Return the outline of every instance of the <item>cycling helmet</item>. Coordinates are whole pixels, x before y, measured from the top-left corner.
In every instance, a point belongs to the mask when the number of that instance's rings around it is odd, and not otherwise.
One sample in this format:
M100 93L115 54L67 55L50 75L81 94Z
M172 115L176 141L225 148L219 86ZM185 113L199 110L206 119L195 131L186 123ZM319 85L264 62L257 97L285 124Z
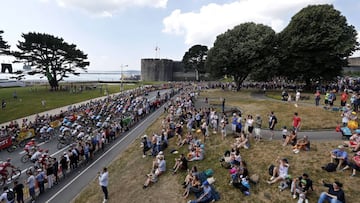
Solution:
M11 158L7 158L7 162L10 162L11 160Z

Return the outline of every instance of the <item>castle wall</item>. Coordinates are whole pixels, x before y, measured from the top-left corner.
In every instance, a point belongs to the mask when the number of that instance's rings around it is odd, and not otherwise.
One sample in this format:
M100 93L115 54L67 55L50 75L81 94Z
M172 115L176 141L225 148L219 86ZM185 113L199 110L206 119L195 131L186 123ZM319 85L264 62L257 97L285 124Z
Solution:
M184 64L180 61L175 61L167 59L141 59L141 80L144 81L178 81L191 80L195 80L195 73L193 72L185 72L184 68Z

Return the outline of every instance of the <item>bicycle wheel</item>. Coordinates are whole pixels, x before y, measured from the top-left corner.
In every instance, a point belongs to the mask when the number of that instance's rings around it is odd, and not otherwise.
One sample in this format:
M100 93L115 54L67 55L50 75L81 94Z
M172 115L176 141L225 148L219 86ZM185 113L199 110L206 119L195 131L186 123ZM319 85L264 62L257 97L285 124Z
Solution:
M21 170L18 168L14 170L13 171L11 179L14 180L18 179L21 175Z
M24 163L28 162L30 158L29 155L26 154L21 157L21 162Z
M8 146L7 151L10 153L14 152L17 147L14 145L13 145L9 147Z
M22 140L21 142L20 140L19 146L23 148L23 146L24 148L27 142L27 140Z
M3 177L3 175L0 179L0 187L3 187L4 186L6 182L6 178Z

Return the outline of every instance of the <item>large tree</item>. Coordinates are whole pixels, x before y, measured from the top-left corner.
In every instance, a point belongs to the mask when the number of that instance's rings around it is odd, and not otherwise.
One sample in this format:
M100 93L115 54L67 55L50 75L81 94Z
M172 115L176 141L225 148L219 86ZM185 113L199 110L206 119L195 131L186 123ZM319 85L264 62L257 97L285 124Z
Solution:
M199 73L205 73L205 63L207 56L208 49L207 46L199 45L193 45L184 55L182 61L184 65L185 71L195 71L196 75L196 80L199 80Z
M3 30L0 30L0 55L3 54L9 54L9 50L10 46L8 45L6 41L3 40L2 35L4 33Z
M226 76L233 78L237 86L237 90L239 90L243 81L252 73L258 70L267 71L277 64L277 59L272 55L276 47L275 32L269 27L261 24L249 23L244 23L233 28L218 36L213 47L209 50L206 64L206 68L214 78L220 78Z
M13 53L18 62L23 62L31 66L32 69L26 74L32 75L39 74L46 77L52 89L57 89L59 82L68 76L68 74L79 75L78 70L85 70L89 63L87 60L87 55L77 48L75 44L70 44L66 42L61 38L47 34L30 32L26 34L21 34L25 41L19 41L17 47L21 50ZM18 74L22 74L20 71Z
M280 33L281 45L281 58L282 74L290 79L297 79L306 82L309 87L311 80L331 80L340 75L343 67L347 65L347 59L354 51L358 49L359 44L356 40L357 33L354 26L348 24L346 18L337 10L331 5L315 5L304 8L299 12L293 16L288 26Z

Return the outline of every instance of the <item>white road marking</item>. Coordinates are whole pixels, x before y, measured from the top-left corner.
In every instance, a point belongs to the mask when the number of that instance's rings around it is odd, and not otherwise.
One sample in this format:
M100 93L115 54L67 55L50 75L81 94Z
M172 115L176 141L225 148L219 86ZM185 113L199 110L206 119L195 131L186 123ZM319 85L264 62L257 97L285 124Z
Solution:
M113 149L119 145L123 140L132 134L132 132L130 132L118 142L111 147L111 148L106 151L97 159L90 165L85 169L78 175L75 177L67 184L56 193L49 199L45 202L48 203L52 201L52 200L73 183L81 176L90 168L93 166L105 156ZM134 129L130 130L133 131L134 131L142 125L137 125ZM149 119L151 118L149 117L142 122L144 122Z

